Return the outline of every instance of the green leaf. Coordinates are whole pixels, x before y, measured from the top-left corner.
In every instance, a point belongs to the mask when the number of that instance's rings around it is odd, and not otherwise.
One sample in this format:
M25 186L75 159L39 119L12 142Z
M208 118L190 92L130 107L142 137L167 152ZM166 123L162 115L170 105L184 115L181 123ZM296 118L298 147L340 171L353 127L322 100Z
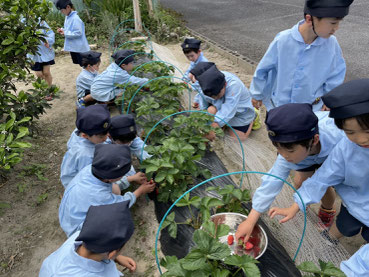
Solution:
M177 156L175 157L179 164L182 165L183 164L185 159L184 159L183 155L177 154L179 155L175 155Z
M166 178L167 174L164 170L162 170L156 175L155 180L155 182L159 183L161 182Z
M297 266L297 268L304 272L315 273L320 273L321 271L313 262L307 261L308 262L304 262Z
M198 270L205 266L207 261L206 260L206 256L202 253L200 249L194 249L196 250L192 250L182 261L181 264L184 269L194 271L194 270Z
M24 137L24 136L29 134L29 131L27 127L19 127L19 132L16 137L16 140L21 138Z
M148 165L145 169L145 173L155 172L157 171L159 167L158 167L154 165Z
M221 269L217 268L212 274L211 276L214 277L227 277L232 273L226 269Z
M241 268L242 268L247 277L260 277L261 275L260 271L256 264L252 263L245 263L247 264L243 264ZM245 254L244 256L246 256Z
M25 142L13 142L13 143L9 145L9 147L14 148L28 148L32 146L32 144Z
M23 117L21 120L17 121L17 124L19 124L30 121L31 119L31 117Z
M178 228L176 222L174 222L170 224L168 228L168 232L169 234L172 238L176 238L177 236L177 230Z
M238 200L242 200L242 191L239 189L235 189L232 193L232 195L238 199Z
M2 45L9 45L13 43L14 42L14 38L10 37L11 38L8 38L4 40L3 39Z

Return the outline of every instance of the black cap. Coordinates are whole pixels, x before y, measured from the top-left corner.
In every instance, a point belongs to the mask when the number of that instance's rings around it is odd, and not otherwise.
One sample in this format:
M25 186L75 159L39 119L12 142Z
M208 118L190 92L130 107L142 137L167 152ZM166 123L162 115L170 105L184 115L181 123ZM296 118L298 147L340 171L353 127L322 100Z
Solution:
M352 4L353 0L306 0L305 4L304 13L309 14L313 16L322 18L327 17L335 17L342 18L346 16L349 12L349 6Z
M88 51L86 52L80 53L81 57L81 58L86 60L91 64L95 64L99 62L100 61L100 57L102 54L103 53L92 51Z
M58 0L55 5L56 5L56 7L58 10L63 9L64 9L68 6L66 5L72 5L72 4L71 0Z
M190 69L190 73L194 75L195 77L200 75L213 66L216 67L214 62L199 62L191 71Z
M347 82L338 86L322 97L324 103L330 110L329 116L333 118L342 119L353 117L364 114L369 113L369 79L360 79Z
M113 138L116 137L132 133L136 133L137 131L135 121L133 116L129 114L120 114L122 115L118 115L111 118L111 127L109 131L110 134Z
M114 53L111 57L115 60L115 63L119 65L123 64L127 64L134 61L134 57L135 51L133 50L118 50L118 51Z
M122 177L127 173L128 173L131 167L131 154L129 146L125 145L115 144L96 144L95 149L94 156L92 164L92 172L94 176L103 179L114 179Z
M106 205L92 206L88 209L86 217L79 235L76 239L76 241L82 241L88 250L95 253L105 253L120 249L130 238L132 236L134 229L134 225L129 208L129 201L122 202Z
M196 76L201 88L205 95L209 96L209 97L218 95L225 84L226 83L224 74L218 70L215 66L212 66L205 71L200 75Z
M103 133L109 130L111 122L110 115L107 105L103 104L97 104L99 105L94 105L83 108L78 108L77 113L76 126L78 130L91 136L98 134Z
M181 46L183 50L186 49L200 49L201 41L196 39L190 38L186 38L182 44L181 45Z
M311 138L318 133L318 118L312 110L312 105L304 103L289 103L270 110L267 114L265 122L268 130L268 135L271 140L275 142L280 142L287 143L299 141Z

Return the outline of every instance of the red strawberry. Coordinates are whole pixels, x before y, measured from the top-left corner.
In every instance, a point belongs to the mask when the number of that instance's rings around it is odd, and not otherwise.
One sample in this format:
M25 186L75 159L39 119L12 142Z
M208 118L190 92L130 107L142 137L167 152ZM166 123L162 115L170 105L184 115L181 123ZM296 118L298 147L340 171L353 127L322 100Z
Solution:
M254 245L254 246L258 246L260 243L260 238L258 237L250 237L248 241Z
M250 250L255 246L253 244L248 241L247 241L244 246L245 250Z
M227 239L228 239L228 245L232 245L234 241L234 239L233 235L229 235Z

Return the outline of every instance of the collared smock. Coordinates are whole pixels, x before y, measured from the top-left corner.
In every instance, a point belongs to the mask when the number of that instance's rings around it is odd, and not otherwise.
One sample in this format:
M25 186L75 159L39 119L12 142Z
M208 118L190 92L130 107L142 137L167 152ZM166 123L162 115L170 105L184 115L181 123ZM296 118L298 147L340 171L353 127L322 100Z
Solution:
M303 182L302 186L298 191L302 198L306 206L320 201L328 187L333 186L341 198L343 204L347 209L350 214L362 223L369 227L369 191L368 187L369 181L369 167L367 166L369 162L369 149L363 148L352 142L345 136L334 148L324 163L316 172L312 177ZM300 199L295 192L294 197L295 202L299 205L300 209L304 210Z
M92 175L92 165L88 165L80 171L70 183L66 189L59 208L59 220L62 228L69 238L75 231L80 229L83 222L84 222L88 209L92 205L97 206L111 204L130 200L130 207L136 202L136 196L131 192L126 192L123 196L114 194L112 191L112 184L103 182Z
M319 119L318 125L319 127L319 133L321 148L320 154L309 156L298 164L290 163L279 154L273 166L268 173L272 174L285 180L288 178L291 170L298 170L306 168L316 164L322 164L326 159L337 143L342 140L345 136L344 132L336 127L333 119L328 117L328 112L319 111L315 113ZM280 180L272 176L264 175L262 178L262 184L255 192L252 199L252 205L253 209L261 213L265 212L269 209L275 198L279 194L283 187L284 183Z
M342 51L335 36L331 36L328 38L317 37L310 45L306 44L298 28L305 21L301 21L291 29L280 32L269 46L268 50L256 68L250 88L253 99L262 100L268 110L289 103L306 103L313 104L316 99L324 95L337 86L343 83L345 77L346 65L342 55ZM313 110L318 112L322 107L324 103L320 100L317 104L313 105Z
M89 51L90 49L85 33L85 26L83 22L78 15L77 11L72 11L69 15L65 17L64 26L63 31L64 29L64 38L65 36L64 49L65 51L74 52L80 53Z
M84 97L87 90L91 91L91 86L94 80L98 74L95 74L85 69L83 69L76 79L76 83L77 97L78 98Z
M215 100L212 98L203 94L199 98L199 105L200 109L205 109L211 104L217 108L217 112L214 121L219 124L220 127L222 127L227 123L232 126L244 126L250 124L254 120L255 116L255 112L251 102L251 96L249 91L238 77L230 73L225 71L220 71L225 75L226 83L226 87L225 94L222 98Z
M40 29L40 30L45 36L45 38L49 44L49 47L46 47L43 41L40 41L40 43L38 46L37 54L33 55L26 55L34 62L42 63L52 61L55 57L55 53L52 47L52 46L55 42L55 34L49 26L45 21L40 21L40 26L47 28L45 29Z
M348 260L341 263L340 268L347 276L348 277L365 277L369 276L369 244L367 244L362 247Z
M74 130L67 144L68 149L63 158L61 166L61 170L60 179L65 189L70 182L77 174L81 170L87 165L91 164L94 156L95 144L91 142L87 139L83 138L78 135L78 130Z
M120 89L116 88L115 84L123 84L128 83L136 85L142 85L150 79L132 76L126 71L124 70L114 62L108 66L106 70L97 76L94 80L91 87L91 95L94 99L98 101L105 102L109 101L115 98L118 94L123 91Z
M141 151L144 144L143 140L139 137L136 137L132 142L130 146L131 154L135 156L140 160L141 160ZM130 185L127 178L128 176L132 176L136 174L136 172L132 165L131 168L129 172L120 180L115 183L119 185L119 186L121 190L127 189ZM147 159L147 158L151 157L150 153L149 155L144 149L142 156L143 160Z
M78 248L82 243L81 241L75 241L80 232L78 230L64 242L62 246L50 255L44 260L40 270L39 277L50 277L54 276L63 277L114 277L123 276L123 274L118 270L114 261L112 260L105 260L100 262L85 258L81 256L76 252Z

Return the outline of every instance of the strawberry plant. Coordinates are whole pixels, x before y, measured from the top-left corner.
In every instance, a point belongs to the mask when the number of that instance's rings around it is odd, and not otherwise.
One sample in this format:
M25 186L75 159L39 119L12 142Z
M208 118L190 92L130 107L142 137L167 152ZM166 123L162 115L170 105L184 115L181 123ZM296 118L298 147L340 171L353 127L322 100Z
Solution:
M161 261L161 265L168 270L161 276L168 277L181 276L185 277L190 276L202 276L206 277L213 276L223 277L232 276L243 276L242 273L254 277L260 276L260 272L256 264L259 262L247 255L239 256L231 254L229 247L225 244L219 242L219 237L227 235L229 232L229 226L223 224L215 225L211 220L204 223L203 228L195 231L193 236L193 240L196 245L184 258L178 260L178 258L174 256L166 256ZM230 270L230 266L234 268L234 271Z
M304 262L297 266L297 268L301 270L302 272L313 273L305 276L318 277L345 277L346 275L339 269L335 267L333 263L329 262L325 262L319 259L319 264L320 268L316 266L313 262L307 261L309 262Z

